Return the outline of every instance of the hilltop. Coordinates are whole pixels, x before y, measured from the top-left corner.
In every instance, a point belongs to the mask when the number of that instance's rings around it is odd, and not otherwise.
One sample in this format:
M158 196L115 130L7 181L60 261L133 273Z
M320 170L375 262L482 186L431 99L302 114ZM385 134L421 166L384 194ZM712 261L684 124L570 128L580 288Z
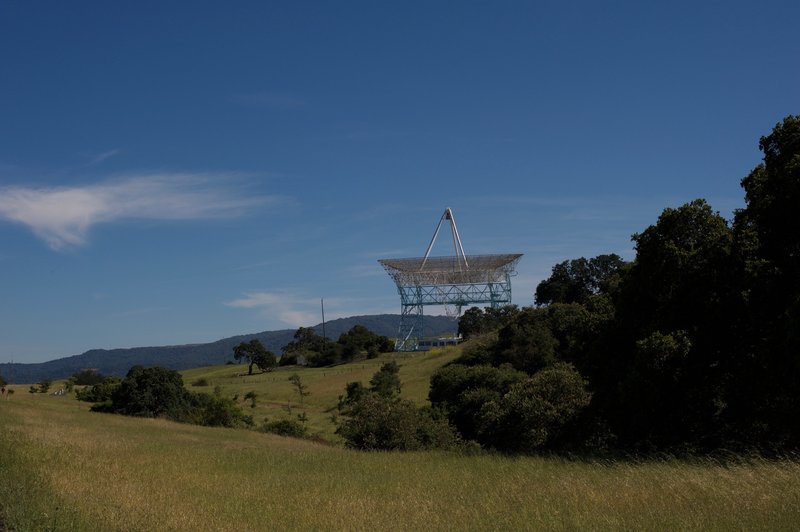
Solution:
M225 363L232 358L233 347L243 341L258 339L268 350L280 354L282 347L291 341L297 329L285 329L232 336L208 343L111 349L92 349L81 354L33 364L9 363L0 364L0 374L13 383L32 383L47 379L65 378L82 369L93 368L106 375L123 375L134 365L152 366L157 365L170 369L183 370ZM379 335L394 337L398 328L400 316L396 314L355 316L333 320L325 323L325 333L328 338L336 339L342 334L356 325L362 325ZM455 333L457 329L457 322L445 316L425 316L425 336L437 336ZM322 334L322 323L313 327L318 334Z

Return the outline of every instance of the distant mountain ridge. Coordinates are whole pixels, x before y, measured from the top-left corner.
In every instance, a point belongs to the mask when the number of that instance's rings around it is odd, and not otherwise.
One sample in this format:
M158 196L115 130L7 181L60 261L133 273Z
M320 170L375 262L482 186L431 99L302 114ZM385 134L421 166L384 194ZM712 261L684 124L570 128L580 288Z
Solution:
M58 379L67 377L82 369L93 368L105 375L124 376L133 365L153 366L157 365L171 369L180 370L224 363L232 358L233 347L243 341L259 339L269 351L280 354L283 347L293 339L296 329L284 329L229 337L209 343L112 349L92 349L81 354L41 363L0 363L0 374L8 381L14 383L34 383L46 379ZM395 314L357 316L332 320L325 324L326 336L334 340L357 324L361 325L380 335L396 337L400 316ZM445 316L426 316L424 336L439 336L457 332L457 321ZM318 334L322 334L322 323L313 327Z

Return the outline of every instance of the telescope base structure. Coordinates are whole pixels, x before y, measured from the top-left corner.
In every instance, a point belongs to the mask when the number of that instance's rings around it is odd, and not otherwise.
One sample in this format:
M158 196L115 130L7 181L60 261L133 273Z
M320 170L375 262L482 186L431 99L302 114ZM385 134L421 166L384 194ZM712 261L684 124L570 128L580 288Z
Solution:
M423 339L424 314L423 310L424 306L436 305L443 306L456 306L460 315L460 309L468 305L487 304L495 308L511 303L511 290L510 275L506 274L504 279L500 282L439 285L426 285L406 286L398 284L397 288L401 299L401 318L395 350L405 352L419 350L420 344Z

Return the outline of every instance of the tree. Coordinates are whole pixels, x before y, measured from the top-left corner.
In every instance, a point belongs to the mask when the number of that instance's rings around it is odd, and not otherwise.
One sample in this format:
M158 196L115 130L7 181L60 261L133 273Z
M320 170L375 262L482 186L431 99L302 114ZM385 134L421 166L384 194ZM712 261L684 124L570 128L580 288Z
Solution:
M244 414L232 398L222 396L221 391L218 386L212 394L187 392L189 406L180 417L172 418L176 421L187 422L205 426L240 427L253 427L252 417Z
M731 324L735 322L736 292L733 288L737 269L731 255L732 233L726 220L712 209L705 200L697 199L679 207L665 209L655 223L633 237L636 247L636 258L621 283L617 297L613 344L607 345L604 352L615 355L592 376L598 404L602 405L621 440L625 445L666 447L685 444L712 445L699 440L721 429L720 407L726 400L727 367L736 346Z
M497 449L527 452L531 452L543 447L557 439L562 430L590 403L591 395L586 388L586 383L581 376L570 364L560 363L540 371L530 378L512 385L508 392L501 399L486 403L480 414L481 420L479 431L480 441Z
M75 393L76 398L81 401L85 401L94 403L98 403L111 400L112 395L114 391L121 383L121 379L114 377L104 377L103 381L86 387L82 389L77 389Z
M248 342L242 342L234 347L234 359L238 361L243 359L247 361L248 365L248 375L252 375L253 367L256 364L262 372L271 371L277 364L277 360L274 354L264 348L264 347L258 339L254 339Z
M103 382L106 378L97 369L85 369L73 374L70 379L74 385L94 385Z
M466 339L471 338L494 331L506 325L518 315L520 309L515 305L506 305L501 307L495 308L490 307L483 309L476 307L472 307L466 311L459 319L459 324L458 333Z
M617 254L607 254L588 259L582 258L564 261L554 266L550 277L539 284L536 289L535 300L537 305L545 305L553 303L586 303L591 296L608 290L614 284L615 280L625 263Z
M352 360L358 356L370 358L376 357L379 353L393 350L393 342L387 337L377 335L362 325L355 325L348 331L340 335L339 339L337 343L342 346L342 359L346 361Z
M399 366L394 360L383 364L378 372L375 373L370 381L372 391L382 397L389 398L400 393L401 385L399 375Z
M408 451L437 448L447 448L455 445L457 438L445 420L433 416L431 411L418 408L410 401L386 397L370 392L355 403L349 416L339 427L336 432L343 437L347 446L363 450L393 450Z
M546 311L539 309L527 308L522 311L508 324L499 331L498 340L494 348L493 359L494 365L509 363L515 368L529 373L533 373L555 362L557 342L552 333L549 324Z
M800 219L797 215L797 207L800 203L800 115L784 117L783 122L776 125L771 134L760 139L759 147L764 154L764 160L741 183L745 190L747 207L737 213L737 222L751 224L757 237L757 254L776 268L776 276L789 278L800 269ZM795 276L793 286L797 286L798 281Z
M48 393L49 390L52 384L52 380L48 379L45 379L37 383L38 387L30 386L30 393Z
M306 385L302 381L299 375L296 373L290 376L288 380L291 382L295 390L298 395L301 406L302 406L304 402L304 398L310 395Z
M307 327L300 327L295 333L293 341L284 346L282 359L286 359L285 365L291 361L295 361L301 356L305 358L306 362L309 366L316 367L330 365L341 362L342 358L342 346L323 337L316 334L313 328Z
M251 402L251 408L255 408L256 407L258 394L254 391L250 391L244 396L245 400L250 400Z
M484 365L470 366L451 364L436 371L431 377L429 399L433 407L444 410L450 423L456 428L463 438L471 440L477 439L478 435L479 415L485 404L501 398L510 388L514 384L528 378L525 373L514 369L507 364L498 368Z
M190 394L184 387L181 375L176 371L158 367L145 368L141 366L133 366L118 387L112 392L110 405L102 407L97 409L131 416L152 417L164 416L176 420L181 420L185 418L190 405Z
M345 390L345 394L339 396L338 409L341 412L345 412L363 397L370 392L360 381L355 381L347 383Z
M796 355L800 350L800 235L800 218L797 214L797 207L800 203L800 116L788 116L775 126L770 134L761 138L759 146L764 155L763 160L741 183L745 191L746 208L737 211L734 223L735 249L743 264L742 282L737 288L742 295L745 311L736 325L737 339L740 346L738 382L740 393L730 399L732 412L741 411L737 419L731 420L740 431L782 445L800 445L800 422L796 413L800 408L800 394L797 390L797 383L800 379L800 364Z

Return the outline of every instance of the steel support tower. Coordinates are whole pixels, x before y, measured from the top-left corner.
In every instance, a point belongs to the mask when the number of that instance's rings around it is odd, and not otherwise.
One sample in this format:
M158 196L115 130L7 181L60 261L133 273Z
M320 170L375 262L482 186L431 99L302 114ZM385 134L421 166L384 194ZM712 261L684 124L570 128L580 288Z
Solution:
M430 305L445 306L446 314L456 318L465 305L487 304L494 308L511 303L511 278L515 273L515 267L523 254L479 255L466 256L452 211L447 207L440 220L423 258L383 259L379 261L396 284L401 300L401 320L395 347L395 351L416 351L423 336L423 307ZM454 255L442 257L429 257L442 225L449 221L453 241Z

